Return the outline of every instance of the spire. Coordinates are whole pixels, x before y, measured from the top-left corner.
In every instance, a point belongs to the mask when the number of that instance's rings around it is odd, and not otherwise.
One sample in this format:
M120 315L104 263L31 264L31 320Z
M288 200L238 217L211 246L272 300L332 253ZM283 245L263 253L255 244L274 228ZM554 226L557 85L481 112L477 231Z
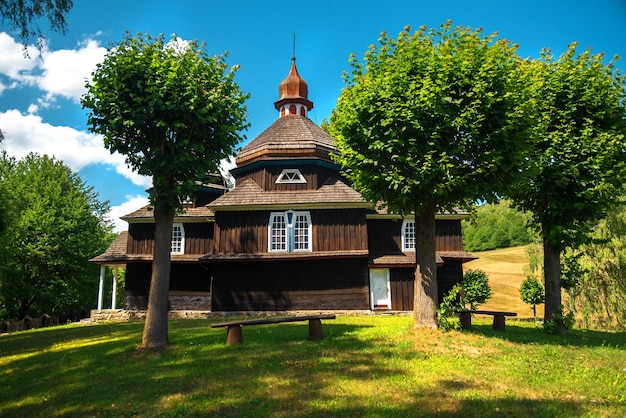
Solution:
M313 108L313 103L308 98L308 84L302 79L298 73L295 61L297 61L294 54L289 74L279 85L279 100L274 103L275 107L280 113L280 117L292 114L297 114L303 116L307 116L307 112ZM295 45L294 52L295 54Z

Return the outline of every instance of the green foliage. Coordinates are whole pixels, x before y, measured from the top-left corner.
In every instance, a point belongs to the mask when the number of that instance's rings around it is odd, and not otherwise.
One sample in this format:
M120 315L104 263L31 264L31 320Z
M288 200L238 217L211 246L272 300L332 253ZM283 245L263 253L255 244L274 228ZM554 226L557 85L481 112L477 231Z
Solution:
M540 304L544 302L544 290L543 286L540 281L533 277L528 277L520 284L520 296L523 302L527 304L535 305Z
M463 241L464 249L468 251L483 251L517 246L529 244L533 238L527 226L528 217L527 214L511 207L509 200L501 200L496 203L487 203L477 206L470 219L462 221Z
M156 207L171 211L180 208L179 196L191 195L196 181L207 172L218 172L219 161L233 154L236 146L243 138L241 131L247 128L245 100L249 97L241 91L234 80L237 67L227 68L224 55L211 57L206 54L205 46L193 41L186 43L175 37L166 43L163 36L155 37L139 34L135 38L128 32L125 38L108 52L103 62L98 65L81 104L90 110L88 121L91 131L104 135L105 146L112 152L118 152L126 157L126 162L140 174L152 176L155 192L151 197L151 203Z
M556 314L551 320L544 321L543 326L544 330L548 333L557 335L566 333L571 330L575 322L574 316L573 312L564 313L564 308L561 304Z
M536 305L540 304L544 302L545 295L544 288L541 282L535 277L530 276L523 280L519 290L521 299L524 303L532 305L533 313L536 320Z
M467 309L469 303L469 309L476 309L479 305L484 303L491 297L492 291L488 282L488 275L483 271L478 269L476 270L470 270L466 272L461 283L455 284L450 291L445 294L437 310L437 320L439 328L445 330L461 329L460 321L454 319L459 310Z
M590 229L614 207L621 192L626 174L626 101L625 78L612 62L604 66L602 54L592 55L589 49L577 55L576 44L572 44L566 53L556 60L548 51L544 51L540 60L532 62L538 73L535 88L537 95L542 99L537 101L538 121L532 132L539 144L528 157L533 162L530 172L530 181L523 180L515 194L515 203L532 213L536 223L543 226L543 238L552 246L561 251L567 247L575 247L587 241Z
M478 305L483 304L491 297L492 291L488 281L488 276L483 270L478 269L476 270L468 270L464 275L461 285L464 293L463 300L464 304L469 304L472 310L476 309Z
M576 257L566 257L567 262L567 270L577 272L575 286L569 290L569 306L576 311L576 319L583 327L598 329L612 329L620 331L626 330L626 272L626 208L622 207L613 212L594 229L592 242L581 247Z
M543 277L543 251L540 244L533 243L526 246L525 250L528 262L528 265L524 267L524 271L527 276L538 277Z
M21 38L25 51L29 41L34 37L37 37L37 42L40 53L43 49L43 34L37 22L45 18L49 23L52 30L61 34L65 34L67 30L66 16L73 6L73 0L67 0L44 1L36 0L2 0L0 3L0 23L8 23L8 28L10 31L17 30Z
M456 330L461 330L461 323L456 319L456 312L466 308L461 297L461 293L462 289L461 285L457 283L443 296L442 300L437 309L437 320L438 328L445 331Z
M6 316L20 318L27 314L32 316L94 306L98 268L87 261L104 251L111 241L110 227L104 217L108 209L108 202L101 202L92 187L87 187L78 176L62 163L52 158L31 154L19 161L3 153L0 157L0 178L9 207L5 232L0 235L0 304L4 307Z
M129 166L140 174L152 176L153 190L150 196L155 223L153 267L143 341L144 347L162 347L167 345L167 319L171 258L171 232L175 212L182 208L180 196L192 195L197 181L208 172L218 173L219 161L233 155L236 146L244 137L241 131L247 128L245 100L249 97L241 91L234 80L237 67L227 68L224 55L209 57L204 46L195 41L185 42L174 36L167 44L162 35L155 38L140 34L133 36L128 32L124 39L108 52L103 62L98 65L81 104L90 110L88 121L91 131L104 135L105 146L112 152L123 154Z
M612 61L605 65L603 54L593 55L589 49L578 54L573 43L562 56L555 60L549 51L544 51L540 59L532 62L531 71L536 75L533 88L538 99L536 108L537 122L531 132L537 144L526 157L530 165L510 196L517 206L532 213L535 222L540 225L544 249L544 282L546 290L546 320L557 315L561 299L560 255L568 247L575 248L589 241L592 228L614 208L623 189L626 177L626 79Z
M482 31L460 26L453 28L449 20L437 30L423 27L412 33L408 26L394 39L383 33L380 37L378 46L372 45L365 54L363 64L354 55L350 58L351 74L343 76L346 84L331 115L330 130L337 141L338 154L334 156L354 186L370 202L383 202L393 213L414 213L420 248L416 249L416 288L421 293L414 296L422 302L415 307L416 326L436 327L432 312L438 306L435 258L434 220L437 209L467 208L477 200L494 200L508 189L522 164L529 137L525 132L532 123L532 98L526 96L525 81L528 74L522 61L516 54L516 46L493 35L485 36Z
M448 22L438 30L423 27L411 34L408 27L394 39L383 33L379 39L379 46L372 45L366 53L362 64L353 54L351 58L351 75L344 74L346 85L331 116L331 130L336 138L339 151L337 158L358 190L371 202L385 201L393 211L408 213L419 210L432 197L440 207L466 207L480 199L493 199L510 185L517 174L512 168L519 166L528 145L526 130L532 122L531 103L525 95L524 84L527 74L521 60L516 54L516 46L493 35L485 36L481 31L459 26L455 28Z

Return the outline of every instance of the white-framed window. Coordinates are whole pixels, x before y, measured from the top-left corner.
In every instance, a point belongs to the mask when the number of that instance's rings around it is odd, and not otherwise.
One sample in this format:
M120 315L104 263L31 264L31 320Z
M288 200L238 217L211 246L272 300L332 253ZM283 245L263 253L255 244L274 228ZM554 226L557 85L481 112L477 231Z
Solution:
M414 220L403 220L401 235L402 239L402 251L414 251L416 243L415 224Z
M181 223L174 223L173 226L172 231L171 254L184 254L184 240L185 236L183 224Z
M284 169L281 173L275 183L306 183L306 179L304 177L298 169Z
M303 212L288 211L284 212L271 212L269 221L268 248L270 252L285 252L312 251L312 227L309 212Z

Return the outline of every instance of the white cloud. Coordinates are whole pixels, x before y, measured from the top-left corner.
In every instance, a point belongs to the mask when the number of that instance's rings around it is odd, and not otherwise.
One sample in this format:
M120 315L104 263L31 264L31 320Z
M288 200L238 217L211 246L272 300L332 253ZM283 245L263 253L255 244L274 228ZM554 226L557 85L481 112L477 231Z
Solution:
M101 46L95 39L89 39L77 45L77 49L65 49L45 52L40 57L34 46L29 47L30 59L24 56L22 45L14 40L10 35L0 31L0 75L9 79L0 83L0 95L4 90L26 86L37 86L44 94L44 98L39 100L46 103L53 102L55 96L62 96L78 102L85 91L85 82L91 79L91 74L95 69L97 64L103 61L107 49Z
M88 165L99 163L109 164L115 167L116 172L131 180L135 184L144 187L150 187L151 179L147 177L138 175L128 168L122 155L116 153L112 155L104 146L101 136L65 126L56 126L43 122L40 116L33 114L24 115L16 110L0 111L0 126L5 138L0 145L0 149L5 149L9 154L18 158L22 158L32 152L42 155L53 156L57 159L62 161L76 173Z
M37 60L25 57L22 45L18 43L9 35L3 32L0 32L0 55L2 58L0 61L0 74L7 76L14 80L23 80L26 72L30 71L37 66ZM30 56L33 57L37 55L36 48L32 46L28 48Z
M113 222L114 228L114 232L121 232L128 229L128 223L120 219L119 218L143 207L149 203L149 199L147 197L136 195L138 196L127 196L128 200L120 205L112 207L107 215L109 219Z
M84 42L79 49L73 50L58 50L44 54L41 64L41 68L43 72L37 80L37 85L44 91L50 94L62 96L79 102L80 98L85 92L85 84L87 80L91 80L91 75L98 63L102 62L106 54L106 48L100 46L99 42L90 39Z

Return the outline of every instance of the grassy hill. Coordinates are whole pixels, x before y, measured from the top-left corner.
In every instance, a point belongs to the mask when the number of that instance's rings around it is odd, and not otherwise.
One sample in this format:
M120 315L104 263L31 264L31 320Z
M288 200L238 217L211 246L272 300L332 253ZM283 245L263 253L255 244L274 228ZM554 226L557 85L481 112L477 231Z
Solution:
M481 309L487 309L517 312L518 316L522 318L532 318L532 311L531 306L523 303L520 298L519 289L521 282L525 279L524 266L528 264L525 250L525 246L515 247L474 253L479 259L464 264L464 271L472 269L479 269L485 271L489 277L489 282L493 292L492 296L486 304L480 306ZM537 307L537 317L543 318L543 304Z

